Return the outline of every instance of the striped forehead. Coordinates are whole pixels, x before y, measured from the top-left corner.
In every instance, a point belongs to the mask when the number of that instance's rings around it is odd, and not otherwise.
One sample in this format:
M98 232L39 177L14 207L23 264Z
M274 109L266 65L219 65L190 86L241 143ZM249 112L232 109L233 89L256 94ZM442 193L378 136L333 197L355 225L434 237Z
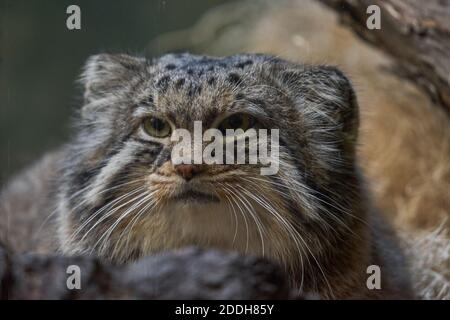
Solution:
M202 58L197 57L188 59L180 58L173 58L169 59L163 57L154 67L151 85L151 92L144 102L143 108L169 118L178 126L185 127L191 124L194 120L211 121L219 114L230 110L233 106L233 102L239 98L241 88L245 87L247 76L247 68L253 64L252 60L236 61L232 62L220 59Z

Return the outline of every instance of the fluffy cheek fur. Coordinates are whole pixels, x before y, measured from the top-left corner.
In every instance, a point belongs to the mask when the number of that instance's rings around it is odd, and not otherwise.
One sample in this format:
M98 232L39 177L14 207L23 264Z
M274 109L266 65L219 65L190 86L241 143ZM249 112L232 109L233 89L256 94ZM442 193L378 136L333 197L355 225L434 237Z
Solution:
M269 185L265 186L260 182L258 197L254 195L256 190L255 185L231 179L226 182L210 182L203 184L210 190L214 190L221 202L198 203L172 202L165 200L172 191L172 187L159 187L155 197L160 199L161 205L145 215L133 230L128 230L127 236L142 255L149 254L169 249L175 249L185 246L194 245L206 248L217 248L236 251L269 257L286 265L292 265L295 255L290 251L295 250L294 244L289 238L295 230L292 223L293 219L279 195L270 191ZM124 243L119 245L123 247L117 253L129 251Z
M130 185L121 189L120 194L114 199L123 198L106 208L102 215L88 222L89 217L77 222L75 215L65 221L66 234L78 233L76 238L68 236L63 238L72 239L62 248L71 253L92 253L117 263L123 263L150 254L191 245L207 248L217 248L268 257L291 269L303 267L304 244L300 234L295 214L286 199L291 197L292 190L287 186L277 185L281 181L299 180L293 165L284 159L281 163L280 170L277 176L269 177L261 176L259 168L240 166L229 168L225 166L210 166L206 177L193 184L196 189L214 193L221 200L216 202L188 202L174 201L172 196L185 182L174 174L169 161L155 172L144 172L138 170L143 179L142 184ZM307 207L298 209L307 213ZM126 197L126 193L133 196Z
M293 253L296 248L294 242L289 239L295 231L292 223L293 219L278 193L270 192L269 186L259 182L260 187L256 189L255 184L230 179L225 182L210 182L203 184L210 190L214 190L221 202L199 203L169 202L146 216L134 231L135 243L139 243L140 251L144 254L154 253L162 250L178 248L185 246L194 245L206 248L210 247L249 253L268 257L285 265L292 265L298 256ZM159 192L164 193L169 192L162 188ZM251 176L247 177L251 183ZM162 193L161 198L167 195ZM256 197L255 192L260 192Z

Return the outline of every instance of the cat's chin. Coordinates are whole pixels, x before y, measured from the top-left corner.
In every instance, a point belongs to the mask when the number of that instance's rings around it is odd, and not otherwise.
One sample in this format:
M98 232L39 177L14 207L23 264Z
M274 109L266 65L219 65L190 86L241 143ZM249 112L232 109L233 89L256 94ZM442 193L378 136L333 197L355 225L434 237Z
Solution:
M247 216L246 220L238 209L231 207L226 201L221 200L217 201L179 201L171 203L164 211L165 218L169 220L169 224L173 229L169 231L178 235L175 247L179 247L192 245L204 248L215 248L245 252L246 251L256 253L261 251L261 239L253 219Z
M241 253L267 257L284 263L287 259L284 255L292 249L286 245L289 235L281 230L277 224L271 223L264 217L265 212L254 203L255 212L249 213L244 211L244 204L231 203L221 199L217 201L169 201L163 206L149 215L133 228L133 238L137 246L136 250L140 252L140 257L164 251L177 249L189 246L194 246L205 249L215 249L237 251ZM124 249L116 251L118 261L125 261L126 257L121 259L120 254L126 255L129 249L125 240L116 246ZM260 231L256 220L260 223ZM277 239L277 241L268 241L271 239Z
M201 221L194 220L196 224L204 220L208 220L212 219L216 221L224 219L224 215L226 215L225 221L226 219L228 224L229 223L228 219L229 215L229 209L226 203L219 199L211 200L206 195L201 199L188 197L173 201L168 207L167 210L173 215L184 216L191 215L195 218L199 218Z

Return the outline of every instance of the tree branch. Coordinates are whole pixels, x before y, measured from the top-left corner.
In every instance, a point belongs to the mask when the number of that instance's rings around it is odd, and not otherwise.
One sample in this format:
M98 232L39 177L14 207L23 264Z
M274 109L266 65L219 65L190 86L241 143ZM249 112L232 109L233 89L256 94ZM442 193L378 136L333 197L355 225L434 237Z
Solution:
M435 102L450 112L450 0L363 0L359 1L349 0L318 0L337 11L342 22L350 26L360 37L386 52L396 60L395 70L402 76L408 78L424 89ZM366 12L368 5L377 4L381 10L381 30L369 30L366 26L366 21L369 16Z

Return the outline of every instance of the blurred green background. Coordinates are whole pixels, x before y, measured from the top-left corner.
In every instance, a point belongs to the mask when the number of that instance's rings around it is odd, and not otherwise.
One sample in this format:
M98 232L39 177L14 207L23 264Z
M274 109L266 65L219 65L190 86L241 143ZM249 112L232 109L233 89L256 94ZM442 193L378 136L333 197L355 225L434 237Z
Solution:
M57 147L66 141L69 135L70 118L75 108L79 107L81 94L75 83L84 62L89 55L101 52L127 52L152 56L161 54L158 43L148 46L158 35L175 30L190 27L207 10L227 1L224 0L145 0L94 1L90 0L78 1L55 0L49 1L27 0L0 0L0 183L4 183L13 174L34 161L47 151ZM72 4L80 5L82 30L67 30L66 25L66 8Z

